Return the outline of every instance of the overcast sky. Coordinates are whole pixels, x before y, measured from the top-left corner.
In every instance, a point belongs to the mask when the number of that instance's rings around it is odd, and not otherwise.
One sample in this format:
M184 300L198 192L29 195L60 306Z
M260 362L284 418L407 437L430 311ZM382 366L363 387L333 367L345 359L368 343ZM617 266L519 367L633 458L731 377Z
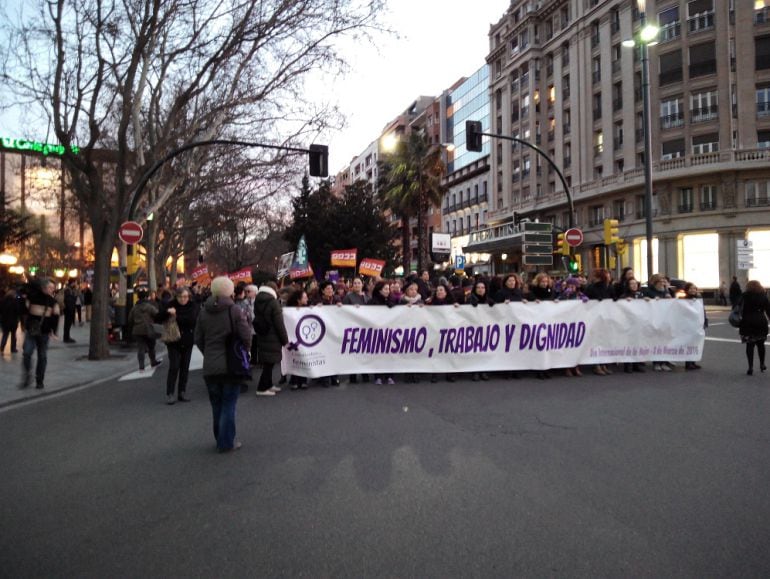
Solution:
M479 0L472 2L465 0L389 0L389 8L385 23L399 33L400 38L382 37L376 46L361 46L354 55L348 55L353 71L333 87L341 110L347 116L347 129L330 137L330 173L335 174L356 155L360 153L378 136L385 125L410 105L415 98L422 95L437 96L461 77L470 75L483 65L488 51L488 33L490 24L499 21L509 4L510 0Z
M320 91L319 99L335 102L348 120L344 130L330 134L327 143L330 148L330 173L335 174L378 137L382 128L421 95L437 96L461 77L470 75L483 65L488 51L488 27L502 17L509 4L509 0L389 0L389 8L383 18L385 26L397 31L398 37L381 35L373 43L346 47L343 53L352 70L343 78L320 85L309 83L307 88ZM46 126L36 130L33 119L18 120L20 113L16 112L0 116L0 135L35 140L46 140ZM21 0L0 0L0 4L8 8L18 6Z

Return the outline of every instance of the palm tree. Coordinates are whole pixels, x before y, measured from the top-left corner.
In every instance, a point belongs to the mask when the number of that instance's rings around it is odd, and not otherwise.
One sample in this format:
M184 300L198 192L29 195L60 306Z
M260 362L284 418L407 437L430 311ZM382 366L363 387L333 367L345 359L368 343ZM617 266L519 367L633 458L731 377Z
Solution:
M425 246L424 215L429 206L439 207L445 191L441 181L445 171L441 147L433 145L423 131L412 131L406 139L398 142L395 151L384 158L381 167L381 184L380 195L385 205L402 219L402 253L404 272L409 271L411 263L409 222L411 217L416 216L418 220L418 270L422 270L426 255Z

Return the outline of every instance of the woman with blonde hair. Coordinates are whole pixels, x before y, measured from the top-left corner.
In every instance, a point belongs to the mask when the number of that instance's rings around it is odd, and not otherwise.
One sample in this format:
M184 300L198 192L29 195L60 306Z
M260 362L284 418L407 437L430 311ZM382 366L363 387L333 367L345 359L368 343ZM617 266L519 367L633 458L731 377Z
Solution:
M765 357L765 344L768 334L768 317L770 317L770 302L767 297L765 290L759 281L753 280L748 282L739 302L742 314L739 330L742 342L746 344L746 353L748 365L747 375L753 375L753 367L754 349L757 349L761 372L766 372Z

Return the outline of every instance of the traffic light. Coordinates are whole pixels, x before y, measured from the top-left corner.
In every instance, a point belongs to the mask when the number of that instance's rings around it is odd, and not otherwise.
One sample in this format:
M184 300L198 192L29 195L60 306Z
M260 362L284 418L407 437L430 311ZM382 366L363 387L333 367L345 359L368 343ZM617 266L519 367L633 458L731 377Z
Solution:
M328 146L312 144L309 147L309 170L310 176L319 177L328 177Z
M571 258L568 265L569 273L574 275L581 271L581 259L580 255L576 255Z
M618 254L624 254L626 251L627 247L626 243L624 239L618 239L616 243L616 250Z
M466 147L468 151L474 152L478 152L482 151L482 125L480 121L472 121L468 120L466 123Z
M619 228L618 230L619 222L617 219L605 219L603 223L604 227L604 245L610 245L617 242L619 239Z
M39 267L40 266L32 264L34 265L30 265L28 270L30 275L36 275L39 269Z
M556 253L566 256L570 254L570 246L566 242L564 233L559 233L557 237L557 249Z

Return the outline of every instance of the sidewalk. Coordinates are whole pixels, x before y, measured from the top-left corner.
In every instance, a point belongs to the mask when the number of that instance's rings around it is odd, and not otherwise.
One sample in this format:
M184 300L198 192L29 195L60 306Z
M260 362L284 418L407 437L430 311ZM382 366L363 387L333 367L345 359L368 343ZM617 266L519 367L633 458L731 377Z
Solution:
M65 344L59 339L53 339L49 342L47 367L44 390L35 389L34 379L29 387L25 389L17 388L22 380L22 359L23 333L20 329L17 334L17 345L18 353L10 354L10 343L0 357L0 408L49 395L99 381L104 381L116 378L138 368L135 347L127 348L117 345L110 348L112 356L108 359L99 361L88 360L88 351L90 324L79 327L76 322L71 331L71 337L77 342L73 344ZM158 355L165 358L165 346L158 341ZM36 353L33 357L33 374L36 361ZM59 336L63 336L60 328Z

